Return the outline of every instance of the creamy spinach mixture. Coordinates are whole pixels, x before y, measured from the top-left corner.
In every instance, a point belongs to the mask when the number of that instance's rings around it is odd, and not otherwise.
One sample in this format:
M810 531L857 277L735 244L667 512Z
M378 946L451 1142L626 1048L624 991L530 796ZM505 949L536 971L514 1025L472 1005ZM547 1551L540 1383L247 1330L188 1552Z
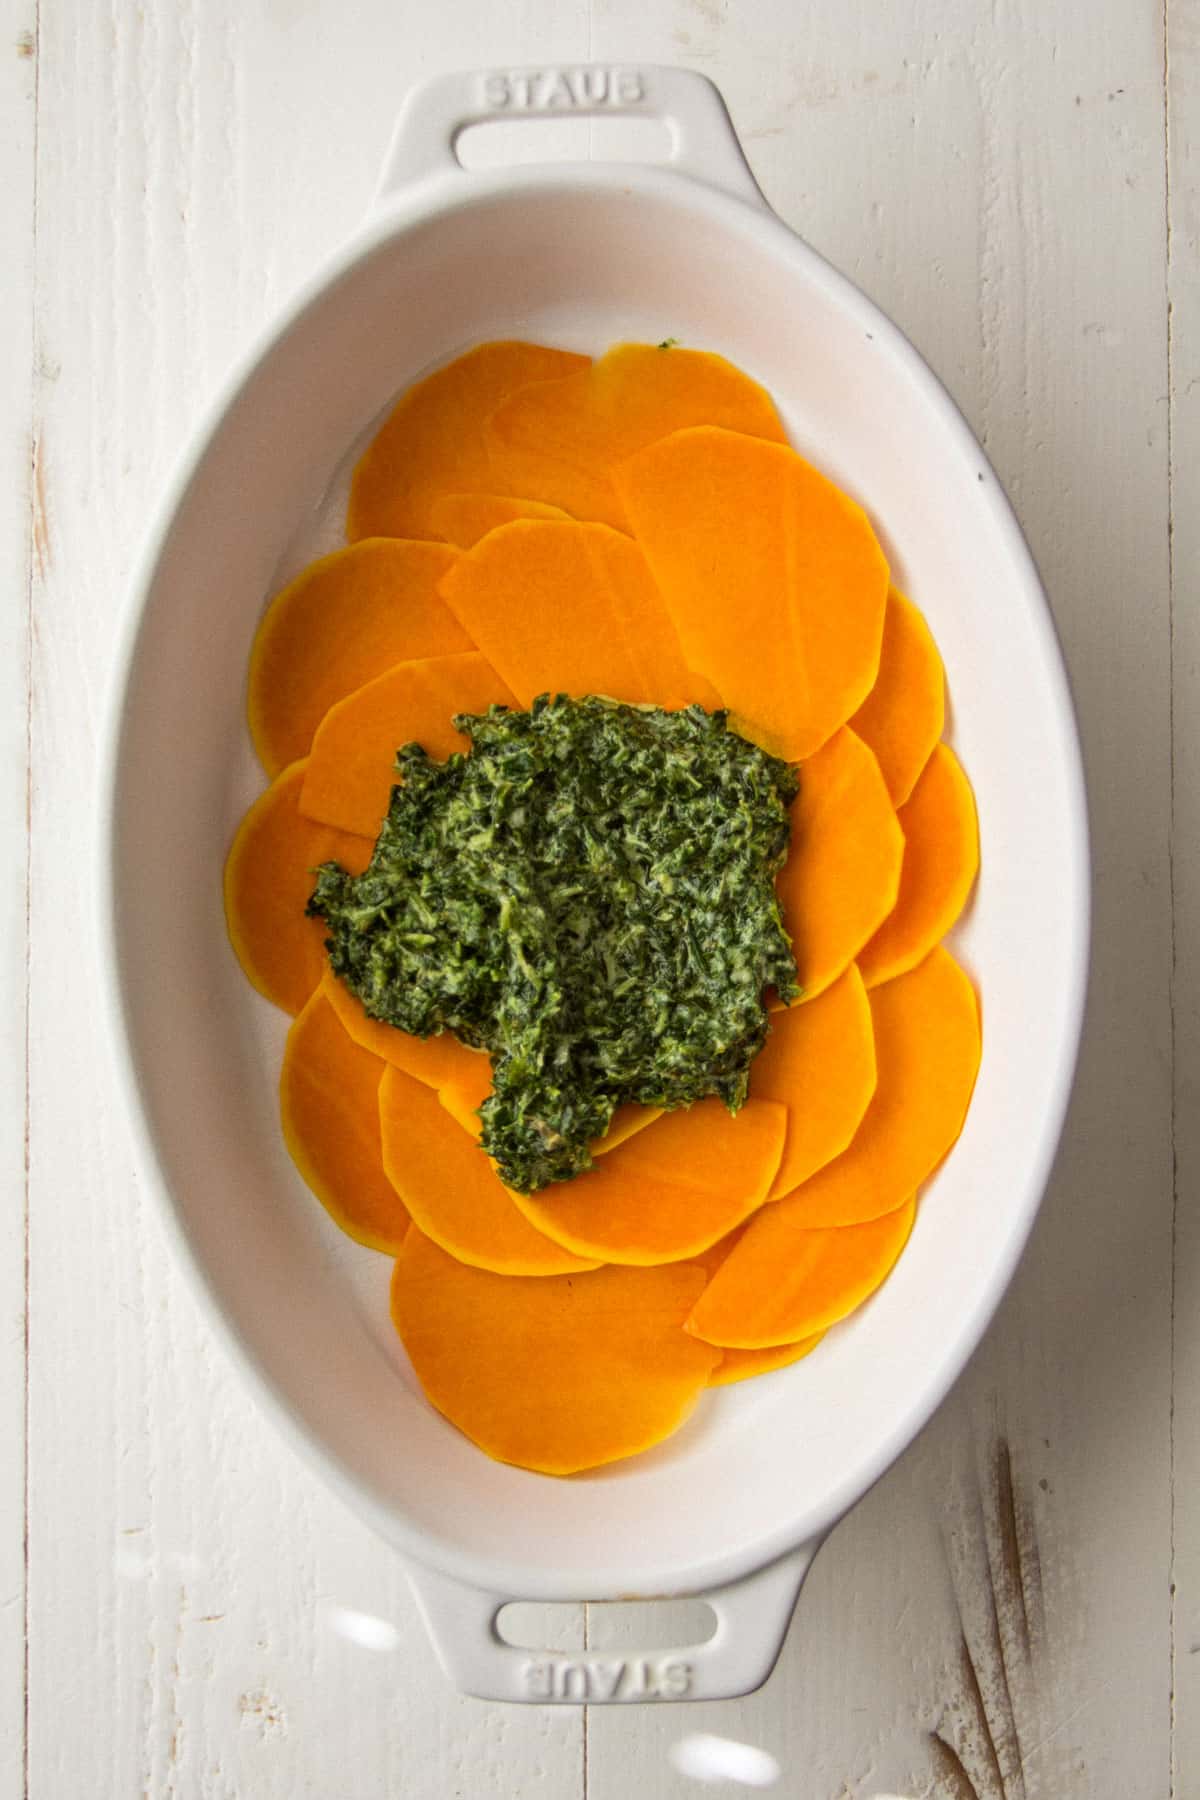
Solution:
M796 964L781 919L773 881L787 854L796 771L729 730L724 712L674 711L559 696L538 698L528 712L494 706L484 715L455 718L472 751L436 762L414 743L398 751L398 784L368 869L355 878L331 862L322 867L307 911L326 920L331 966L374 1017L422 1037L446 1030L492 1056L494 1088L481 1109L482 1145L509 1186L525 1194L584 1172L616 1106L630 1100L674 1109L715 1094L735 1113L746 1099L750 1064L766 1036L765 990L797 996Z

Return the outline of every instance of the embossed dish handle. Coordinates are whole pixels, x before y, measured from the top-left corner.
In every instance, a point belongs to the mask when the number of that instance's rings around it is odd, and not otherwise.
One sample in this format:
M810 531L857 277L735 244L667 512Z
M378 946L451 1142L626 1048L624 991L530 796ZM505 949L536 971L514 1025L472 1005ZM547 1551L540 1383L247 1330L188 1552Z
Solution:
M689 1597L707 1602L716 1616L715 1634L697 1646L627 1653L532 1651L507 1644L497 1632L498 1612L515 1597L482 1592L414 1563L407 1569L423 1616L444 1671L460 1691L483 1699L541 1704L626 1704L730 1698L753 1691L765 1681L777 1660L800 1588L818 1546L809 1545L733 1584Z
M668 66L584 64L534 68L472 70L435 77L412 88L403 103L373 205L432 177L467 177L455 151L459 135L470 126L497 120L637 116L663 122L671 140L666 165L760 207L766 204L752 176L720 93L707 78L695 72Z

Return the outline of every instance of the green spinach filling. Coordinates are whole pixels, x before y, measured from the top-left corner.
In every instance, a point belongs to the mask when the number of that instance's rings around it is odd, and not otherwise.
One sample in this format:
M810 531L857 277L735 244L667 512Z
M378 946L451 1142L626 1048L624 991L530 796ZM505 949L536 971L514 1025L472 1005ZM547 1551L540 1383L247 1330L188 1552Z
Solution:
M353 877L334 862L322 866L307 910L327 921L330 964L372 1016L423 1038L445 1030L492 1055L493 1089L481 1108L482 1144L508 1186L526 1194L585 1171L617 1105L629 1100L674 1109L715 1094L735 1113L747 1096L750 1063L766 1038L766 989L790 1000L798 994L796 966L773 886L789 844L788 808L797 791L796 771L729 730L724 712L670 711L609 701L542 696L525 712L499 707L454 721L473 747L440 763L412 743L397 752L397 784L368 869Z

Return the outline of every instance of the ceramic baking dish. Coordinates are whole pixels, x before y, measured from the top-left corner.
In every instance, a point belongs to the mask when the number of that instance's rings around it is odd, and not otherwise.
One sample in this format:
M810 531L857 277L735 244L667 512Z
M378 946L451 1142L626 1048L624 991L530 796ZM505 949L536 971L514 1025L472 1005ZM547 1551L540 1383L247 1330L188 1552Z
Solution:
M774 216L754 185L716 89L697 75L667 68L589 68L468 73L427 82L408 96L368 219L269 332L221 399L171 487L138 573L112 717L104 814L104 948L119 1064L144 1166L209 1310L259 1394L315 1466L405 1558L440 1658L465 1691L507 1700L616 1702L730 1695L756 1686L773 1666L801 1581L822 1538L916 1434L963 1367L1008 1283L1047 1180L1068 1097L1081 1022L1088 940L1088 856L1080 757L1063 665L1038 576L996 477L951 401L898 330ZM577 1479L553 1480L490 1462L425 1403L387 1321L388 1262L342 1239L293 1171L278 1132L276 1077L286 1022L248 988L228 947L220 875L235 821L260 785L243 720L246 659L257 617L278 579L327 543L350 457L390 399L416 376L478 341L514 335L596 352L616 340L670 337L727 354L777 397L797 447L867 506L901 584L927 613L948 667L953 740L976 787L983 868L973 906L954 943L982 992L985 1056L964 1137L925 1193L910 1245L884 1289L807 1360L750 1384L707 1394L683 1431L655 1452ZM708 1643L618 1660L531 1653L503 1642L495 1618L504 1601L702 1594L718 1615ZM579 163L466 173L454 153L462 128L490 118L639 113L666 125L671 155L662 165ZM570 1367L546 1366L545 1382L571 1384Z

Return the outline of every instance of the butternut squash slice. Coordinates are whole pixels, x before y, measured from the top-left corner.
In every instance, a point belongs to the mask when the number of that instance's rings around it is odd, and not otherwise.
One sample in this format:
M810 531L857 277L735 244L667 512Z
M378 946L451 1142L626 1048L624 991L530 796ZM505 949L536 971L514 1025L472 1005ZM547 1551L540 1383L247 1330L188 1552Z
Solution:
M467 550L491 530L519 518L569 519L569 515L559 507L535 500L481 493L452 493L438 496L430 505L430 522L438 537L453 545Z
M619 1105L614 1111L608 1130L602 1138L594 1141L591 1147L593 1156L602 1156L624 1144L662 1116L662 1108L630 1102Z
M613 469L647 444L689 425L716 425L783 444L787 435L768 393L722 357L709 352L629 343L615 346L585 370L520 390L495 408L484 430L495 480L505 491L553 502L581 519L597 520L627 531L627 510L613 482Z
M544 692L603 695L621 701L679 708L697 700L709 706L720 704L710 684L694 677L685 665L677 634L637 545L604 524L519 519L489 532L450 569L439 591L450 609L524 707Z
M772 1014L769 1038L751 1067L751 1089L756 1097L778 1101L789 1108L784 1153L767 1199L780 1199L847 1148L870 1102L876 1083L874 1037L869 999L857 969L852 965L831 987L810 1003Z
M315 870L323 861L336 860L353 873L360 873L370 860L374 842L310 820L298 810L307 764L300 760L282 773L256 800L243 817L225 864L224 901L229 938L247 979L261 994L288 1013L299 1014L320 981L325 964L325 926L322 920L305 916L305 907L315 885Z
M708 1387L716 1387L734 1384L791 1364L807 1356L822 1340L825 1332L818 1332L795 1343L775 1345L752 1349L726 1347L721 1360L709 1378Z
M371 536L433 538L436 534L430 511L435 500L446 492L496 492L483 435L484 421L506 397L531 383L569 376L588 367L588 357L521 341L496 341L480 344L407 389L357 465L352 480L346 534L349 542Z
M684 1185L695 1190L723 1194L733 1187L743 1188L756 1205L765 1198L780 1164L787 1127L786 1108L769 1099L752 1098L734 1115L714 1096L665 1113L650 1128L622 1146L620 1165L627 1175Z
M357 998L330 974L328 978L331 998L351 1035L384 1059L391 1066L432 1088L449 1117L476 1141L482 1128L477 1112L493 1086L491 1056L465 1045L448 1031L424 1040L368 1016Z
M786 1131L787 1109L771 1101L750 1099L734 1118L716 1098L667 1114L623 1144L574 1181L553 1185L531 1196L513 1194L516 1205L533 1226L577 1254L615 1263L648 1266L694 1257L731 1231L763 1203L777 1169Z
M958 760L946 744L937 745L908 800L897 813L906 842L896 905L860 954L859 967L869 988L914 968L954 925L972 889L979 862L978 829L973 792Z
M615 473L617 488L675 626L687 665L716 684L740 729L771 752L792 760L810 757L865 700L877 677L888 587L888 566L864 511L788 446L709 426L675 432L637 453Z
M449 1031L423 1039L368 1016L360 1000L327 966L323 978L323 992L352 1039L386 1063L437 1090L453 1083L472 1083L482 1077L490 1086L490 1057L465 1045Z
M387 1177L420 1230L458 1260L508 1276L545 1276L597 1267L596 1261L578 1258L541 1234L519 1212L486 1157L443 1108L432 1088L393 1066L387 1066L378 1085L377 1102L382 1135L382 1158Z
M709 1277L713 1275L748 1228L749 1221L743 1221L740 1225L704 1250L687 1259L696 1266L703 1268Z
M437 1084L439 1101L454 1121L476 1141L480 1138L482 1126L478 1111L492 1089L492 1064L490 1055L482 1055L470 1063L462 1062L458 1069Z
M858 955L896 904L905 842L875 757L853 732L844 727L801 767L799 795L791 807L791 851L775 882L786 926L791 938L804 1000L810 1000L830 986Z
M514 705L512 693L486 659L476 651L400 663L331 707L316 732L301 795L301 808L310 818L375 839L397 780L395 756L399 746L419 741L431 756L442 757L469 749L468 741L451 723L454 714L483 712L492 702Z
M749 1351L774 1345L794 1347L797 1339L813 1339L855 1310L887 1277L908 1240L915 1214L916 1201L912 1199L874 1221L837 1229L804 1229L778 1207L765 1209L708 1285L688 1319L686 1329L707 1341Z
M940 946L912 971L870 991L877 1064L877 1084L872 1101L848 1150L777 1204L791 1222L803 1228L838 1227L867 1222L902 1205L936 1167L959 1136L974 1086L981 1050L978 1008L973 986L953 957Z
M308 753L319 722L333 704L399 661L469 651L473 644L437 594L437 583L455 561L455 552L446 545L370 537L312 563L271 601L256 634L249 665L248 720L256 751L269 776Z
M369 1247L392 1254L399 1252L409 1226L408 1212L384 1173L378 1103L379 1084L385 1065L350 1039L320 988L293 1023L286 1043L280 1082L281 1121L286 1146L302 1177L344 1232Z
M873 688L848 723L875 753L894 806L900 807L908 799L944 728L945 686L943 667L936 643L920 610L893 587L888 595L878 673Z
M547 1474L564 1475L634 1455L672 1434L691 1412L720 1354L681 1328L704 1283L703 1272L687 1265L653 1269L603 1268L587 1273L523 1281L473 1268L452 1258L414 1227L397 1260L392 1286L392 1318L427 1398L459 1430L493 1458Z

